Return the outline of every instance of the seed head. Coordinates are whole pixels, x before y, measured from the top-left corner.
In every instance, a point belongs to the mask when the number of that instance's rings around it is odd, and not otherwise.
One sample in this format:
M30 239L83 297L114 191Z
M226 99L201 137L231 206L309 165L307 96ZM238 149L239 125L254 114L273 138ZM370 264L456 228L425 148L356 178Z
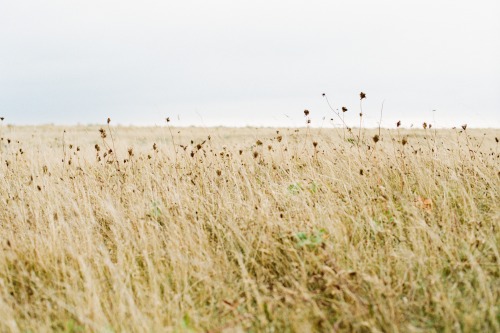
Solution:
M466 130L467 126L467 124L464 124L461 126L464 131Z
M374 143L376 143L380 140L379 135L374 135L372 139L373 139Z
M0 117L0 121L3 121L4 119L4 117Z
M253 157L256 158L258 157L259 153L256 151L253 152Z
M258 140L257 139L256 144L257 146L261 146L263 144L262 141Z
M402 142L401 142L403 146L407 144L407 142L408 142L406 137L403 137Z
M318 146L318 142L314 141L313 143L313 147L316 148Z
M499 139L500 138L496 137L495 138L496 143L499 143Z
M102 139L103 137L103 139L107 137L106 131L102 128L99 129L99 130L101 137Z
M423 123L423 128L426 129L427 129L428 126L426 122Z
M342 112L347 112L348 111L347 107L343 106L342 108Z
M361 92L360 95L360 100L365 99L366 98L366 94L363 92Z
M327 95L324 93L322 93L322 96L325 97Z
M170 117L167 117L166 120L167 123L171 122L170 121Z
M221 176L221 172L222 174L221 170L217 170L216 173L218 176Z
M111 120L108 116L107 120L107 124L110 124Z
M134 154L133 153L133 148L129 148L128 150L128 154L131 158Z
M304 115L307 116L308 116L310 112L308 112L310 111L306 109L305 111L304 109Z
M155 150L156 152L157 148L158 148L156 143L154 143L153 146L153 150Z
M280 142L282 141L282 136L280 135L276 137L277 141Z
M100 146L97 144L95 144L95 149L98 153L100 150Z
M401 121L400 120L396 123L397 127L399 127L401 126Z

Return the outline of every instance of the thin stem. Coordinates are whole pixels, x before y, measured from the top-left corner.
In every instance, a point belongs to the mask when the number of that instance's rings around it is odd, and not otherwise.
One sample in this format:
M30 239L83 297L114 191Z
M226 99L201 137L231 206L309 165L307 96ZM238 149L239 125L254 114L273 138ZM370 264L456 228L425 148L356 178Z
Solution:
M63 157L62 161L63 165L63 173L64 175L65 167L66 153L65 140L65 136L66 130L63 130L62 144L63 152Z
M334 110L330 103L329 102L328 98L326 95L324 96L329 107L333 112L333 113L337 115L340 120L342 121L343 125L347 127L346 123L344 121L338 112Z
M362 120L363 115L362 104L362 98L360 101L360 125L358 131L358 147L360 143L361 134Z
M343 112L342 115L342 120L345 125L345 112ZM345 126L343 126L343 138L345 141Z
M381 125L383 112L384 104L385 100L384 102L383 100L380 112L380 118L379 123L378 130L379 138L381 134Z
M115 147L114 139L112 133L109 123L111 123L108 121L107 125L110 135L112 142L114 157L117 165L117 169L119 172L119 162L117 154Z

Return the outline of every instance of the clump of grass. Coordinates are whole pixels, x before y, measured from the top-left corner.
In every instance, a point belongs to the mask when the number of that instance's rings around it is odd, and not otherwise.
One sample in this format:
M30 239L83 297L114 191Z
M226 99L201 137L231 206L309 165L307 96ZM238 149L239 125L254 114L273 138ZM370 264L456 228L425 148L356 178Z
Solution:
M337 129L184 129L181 134L166 119L172 145L165 144L165 128L110 128L110 120L104 128L67 127L62 140L60 127L2 127L1 156L0 206L0 331L24 332L29 331L206 331L351 332L384 331L499 331L498 310L500 302L499 258L500 228L498 130L436 130L429 138L429 128L403 129L399 121L395 129L363 129L356 137L342 125L349 143ZM117 166L117 155L127 157L127 162ZM62 146L66 159L74 162L61 164Z

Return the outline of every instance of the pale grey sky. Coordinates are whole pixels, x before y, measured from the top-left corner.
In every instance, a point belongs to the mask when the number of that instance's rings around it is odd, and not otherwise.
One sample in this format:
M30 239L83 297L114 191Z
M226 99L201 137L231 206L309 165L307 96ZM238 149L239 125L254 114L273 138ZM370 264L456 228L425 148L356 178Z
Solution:
M500 1L496 0L347 1L205 0L162 1L100 0L0 0L0 113L9 123L20 124L54 123L67 124L104 122L108 116L119 124L163 124L167 115L178 125L262 125L299 126L304 124L303 109L310 109L314 125L333 117L321 95L325 91L335 107L348 106L347 120L354 125L358 120L360 90L368 94L363 106L367 126L377 124L381 103L385 100L383 125L392 126L400 118L405 125L436 121L438 126L453 126L467 123L471 126L500 127Z

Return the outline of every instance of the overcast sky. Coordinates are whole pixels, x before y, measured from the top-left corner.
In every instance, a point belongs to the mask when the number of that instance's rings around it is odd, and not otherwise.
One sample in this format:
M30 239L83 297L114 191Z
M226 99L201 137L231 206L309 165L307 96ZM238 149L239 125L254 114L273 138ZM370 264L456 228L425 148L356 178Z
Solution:
M363 106L367 126L374 126L378 120L381 104L385 100L382 126L392 126L400 118L405 125L435 122L439 126L453 126L467 123L471 126L500 127L500 0L427 0L413 1L391 0L298 1L256 0L249 1L227 0L138 1L124 0L0 0L0 113L8 123L21 124L53 123L57 124L102 123L109 115L114 123L143 125L162 124L168 115L177 125L263 125L300 126L304 124L303 109L310 109L314 125L325 125L333 116L321 95L326 92L334 108L347 106L346 119L353 125L357 123L359 111L359 92L364 91L367 96Z

